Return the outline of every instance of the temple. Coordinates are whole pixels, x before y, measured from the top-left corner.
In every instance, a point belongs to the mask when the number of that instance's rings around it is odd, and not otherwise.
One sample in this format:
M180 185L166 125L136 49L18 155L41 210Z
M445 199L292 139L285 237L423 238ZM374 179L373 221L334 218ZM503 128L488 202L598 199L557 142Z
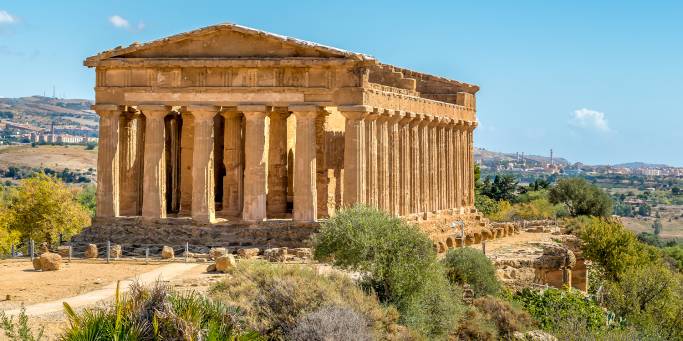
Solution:
M310 223L334 215L339 208L360 202L408 219L424 221L441 216L455 216L474 213L473 132L477 125L475 93L479 90L477 86L384 64L369 56L230 24L220 24L146 43L116 48L85 59L84 66L96 68L96 111L101 118L97 176L97 217L101 222L138 216L141 222L158 223L178 218L191 219L192 225L205 226L234 222L263 224L270 220Z

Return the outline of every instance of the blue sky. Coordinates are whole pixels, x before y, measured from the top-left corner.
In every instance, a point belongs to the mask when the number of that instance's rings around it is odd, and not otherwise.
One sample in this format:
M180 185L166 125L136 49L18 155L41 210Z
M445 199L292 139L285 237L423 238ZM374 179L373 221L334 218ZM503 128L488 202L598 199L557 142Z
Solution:
M0 97L14 97L45 93L51 96L53 84L59 96L93 98L94 71L81 66L84 58L115 46L145 41L221 22L231 22L372 55L384 62L481 85L478 100L479 127L475 139L476 146L497 151L548 154L550 148L568 160L596 164L642 161L683 165L683 1L585 1L559 2L537 1L271 1L66 1L0 0Z

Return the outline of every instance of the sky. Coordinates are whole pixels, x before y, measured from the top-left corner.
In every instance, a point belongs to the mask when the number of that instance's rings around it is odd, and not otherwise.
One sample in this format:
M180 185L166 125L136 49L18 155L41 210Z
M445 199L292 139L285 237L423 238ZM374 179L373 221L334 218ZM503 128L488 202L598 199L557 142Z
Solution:
M370 1L152 1L60 1L0 0L0 97L16 97L45 94L51 97L54 87L59 97L94 99L94 71L82 65L84 58L120 45L126 46L135 41L142 42L222 22L230 22L371 55L386 63L479 85L481 89L477 95L479 125L475 137L475 146L495 151L547 155L552 147L556 156L591 164L612 164L637 161L683 166L683 1Z

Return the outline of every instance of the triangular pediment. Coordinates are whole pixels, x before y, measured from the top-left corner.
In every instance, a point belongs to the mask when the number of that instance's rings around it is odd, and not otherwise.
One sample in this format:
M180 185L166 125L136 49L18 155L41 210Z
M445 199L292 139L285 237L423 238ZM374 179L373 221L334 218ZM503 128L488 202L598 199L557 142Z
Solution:
M95 56L87 58L85 62L86 66L95 66L100 61L112 58L247 58L295 58L299 57L373 59L369 56L292 38L232 24L221 24L184 33L142 44L137 43L125 48L118 48L103 52Z

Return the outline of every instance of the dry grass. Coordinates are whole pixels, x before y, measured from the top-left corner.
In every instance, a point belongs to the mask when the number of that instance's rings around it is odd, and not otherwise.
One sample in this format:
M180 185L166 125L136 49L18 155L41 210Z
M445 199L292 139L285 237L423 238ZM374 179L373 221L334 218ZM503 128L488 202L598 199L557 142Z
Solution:
M24 166L34 168L40 168L44 167L59 170L67 168L71 170L86 170L90 168L96 169L97 159L97 150L86 150L84 146L78 146L74 145L66 146L55 146L45 145L43 146L37 146L34 148L30 146L9 146L0 148L0 167L17 166Z

